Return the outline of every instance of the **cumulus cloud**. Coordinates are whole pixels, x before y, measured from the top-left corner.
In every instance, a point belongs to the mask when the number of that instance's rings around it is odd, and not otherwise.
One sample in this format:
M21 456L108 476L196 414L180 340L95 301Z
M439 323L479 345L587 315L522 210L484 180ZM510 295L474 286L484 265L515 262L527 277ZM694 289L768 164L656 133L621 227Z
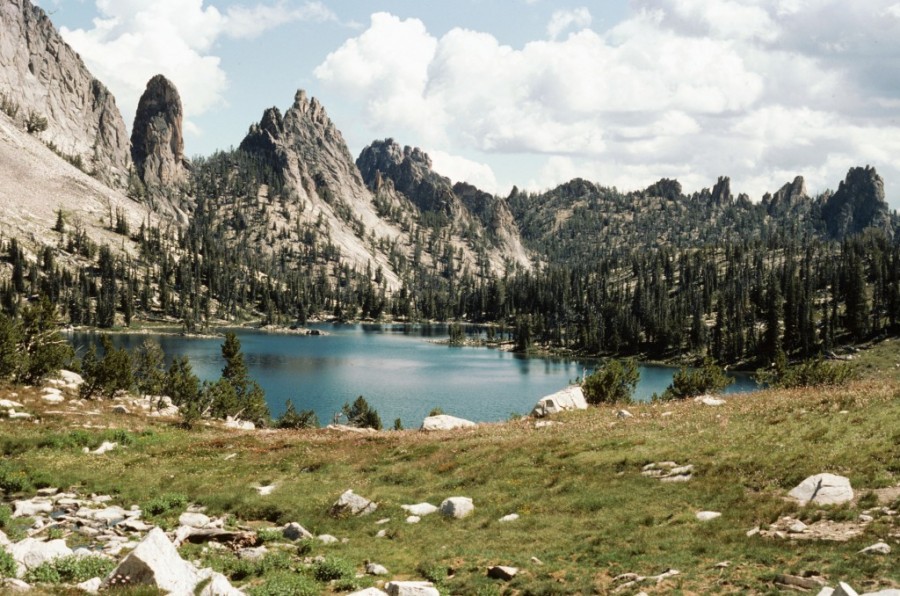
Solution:
M581 29L591 26L592 18L590 11L584 7L571 10L558 10L553 13L550 21L547 26L547 35L552 39L558 38L562 33L571 28Z
M138 100L150 78L160 72L171 79L181 91L188 128L192 127L190 119L223 102L228 80L218 57L213 54L213 44L222 37L241 39L253 38L274 27L296 20L333 20L336 16L320 1L309 1L299 6L282 1L251 6L231 6L223 12L211 5L204 5L204 0L94 0L99 15L91 28L77 29L61 28L62 37L80 54L94 74L111 88L126 119L130 124Z
M454 182L465 181L485 191L498 194L504 190L499 184L493 169L487 164L456 155L453 155L441 150L429 150L427 154L431 157L434 169L442 175L448 177Z
M437 37L419 21L380 13L373 16L367 28L328 56L314 73L325 86L358 99L362 118L375 136L393 136L455 156L542 156L544 168L532 168L516 185L549 186L577 175L627 189L644 187L661 177L677 177L688 190L712 185L718 175L732 175L733 188L757 198L801 173L808 177L812 190L835 186L851 165L875 165L886 179L889 199L900 200L900 124L896 117L896 89L900 87L900 4L895 0L847 3L836 0L631 0L629 16L607 31L592 31L587 9L554 13L547 25L548 38L512 48L486 32L455 28Z

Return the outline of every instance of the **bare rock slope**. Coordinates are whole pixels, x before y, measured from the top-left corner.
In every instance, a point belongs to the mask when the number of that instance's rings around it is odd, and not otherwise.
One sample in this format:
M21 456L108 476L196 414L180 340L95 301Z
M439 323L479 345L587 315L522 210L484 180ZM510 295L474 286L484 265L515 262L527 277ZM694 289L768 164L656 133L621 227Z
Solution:
M129 141L125 125L114 98L105 86L91 75L76 52L63 41L44 11L27 0L4 0L0 5L0 86L0 100L6 113L21 125L29 121L42 140L55 146L59 152L83 164L83 168L113 186L125 187L130 162ZM39 121L46 117L46 130L40 131Z

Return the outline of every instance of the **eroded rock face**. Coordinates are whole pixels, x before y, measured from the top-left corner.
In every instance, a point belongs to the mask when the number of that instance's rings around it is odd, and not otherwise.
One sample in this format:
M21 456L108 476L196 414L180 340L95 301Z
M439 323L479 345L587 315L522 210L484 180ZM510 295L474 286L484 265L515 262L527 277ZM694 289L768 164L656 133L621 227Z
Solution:
M53 144L60 153L81 161L82 167L113 187L125 187L130 162L129 140L125 124L114 98L107 88L90 73L78 55L61 37L44 11L27 0L5 0L0 7L0 90L6 101L18 106L15 120L23 127L30 114L47 119L46 131L34 131L43 141Z
M784 215L803 202L809 200L805 179L801 176L797 176L793 181L784 185L773 195L764 195L762 202L769 215L774 216Z
M183 110L179 93L172 82L162 75L157 75L150 80L138 103L131 140L131 154L137 173L149 191L183 185L187 181L188 165L184 157L183 130Z
M889 208L885 200L884 183L874 167L852 167L836 192L826 200L822 206L822 215L829 233L834 238L842 238L848 235L857 233L868 227L878 227L890 230Z

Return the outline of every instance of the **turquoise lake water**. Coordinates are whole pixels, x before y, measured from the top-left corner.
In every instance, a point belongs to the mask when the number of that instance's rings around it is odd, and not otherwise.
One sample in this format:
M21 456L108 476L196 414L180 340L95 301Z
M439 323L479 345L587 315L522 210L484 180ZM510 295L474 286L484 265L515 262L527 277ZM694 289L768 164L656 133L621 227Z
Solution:
M264 388L273 417L282 413L289 398L298 410L313 409L324 426L343 405L361 395L378 411L386 428L392 426L394 419L399 417L406 428L416 428L435 406L447 413L476 421L506 421L513 414L527 414L541 397L565 388L568 383L596 366L596 361L578 361L517 355L495 349L439 345L431 342L448 337L446 325L341 325L324 324L311 326L328 334L321 336L276 335L249 331L237 331L251 376ZM115 345L136 350L147 337L159 341L168 358L187 355L200 379L218 379L223 365L220 352L221 338L212 339L142 334L111 336ZM634 398L645 400L667 388L675 370L667 367L643 365ZM748 376L739 376L728 392L754 391L756 385ZM96 341L95 335L78 333L71 337L81 355L88 342Z

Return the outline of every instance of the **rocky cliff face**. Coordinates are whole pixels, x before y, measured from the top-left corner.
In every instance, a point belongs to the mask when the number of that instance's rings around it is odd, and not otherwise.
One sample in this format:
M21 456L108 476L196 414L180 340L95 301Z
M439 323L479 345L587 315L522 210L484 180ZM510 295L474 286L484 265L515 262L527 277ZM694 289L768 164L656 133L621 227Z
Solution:
M138 103L131 139L131 155L138 175L144 183L149 192L159 192L163 189L182 186L187 182L189 166L184 157L183 130L183 110L179 93L173 84L161 74L150 79Z
M62 154L111 186L125 187L130 162L129 141L124 122L113 97L104 85L92 76L79 57L62 39L43 10L32 5L29 0L4 0L0 6L0 102L18 124L26 127L30 121L32 131ZM36 123L46 117L46 130Z
M769 215L774 217L781 216L796 209L799 206L809 201L809 197L806 186L805 179L801 176L797 176L793 181L782 186L774 195L766 194L762 200L762 204Z
M452 219L459 214L458 201L453 192L451 181L433 171L431 158L422 149L406 146L402 148L392 138L374 142L362 151L356 163L365 181L374 190L379 180L390 179L395 189L407 197L422 211L437 213Z
M885 200L883 180L872 166L851 168L836 192L824 200L821 211L829 235L835 238L841 238L849 234L857 233L868 227L882 228L890 232L890 211Z

